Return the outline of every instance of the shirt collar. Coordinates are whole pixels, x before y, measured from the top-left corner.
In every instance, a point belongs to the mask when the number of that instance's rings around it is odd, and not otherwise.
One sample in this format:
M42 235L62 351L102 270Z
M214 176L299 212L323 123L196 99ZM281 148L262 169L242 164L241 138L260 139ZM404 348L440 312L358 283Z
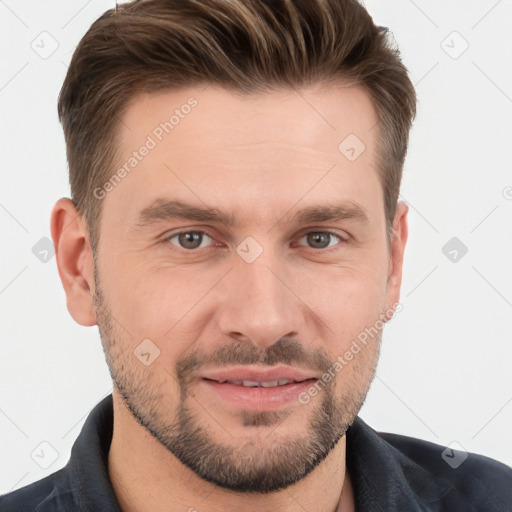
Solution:
M79 504L79 509L89 512L95 512L100 510L106 512L122 512L116 497L108 475L108 454L112 438L113 428L113 406L112 395L110 394L95 406L87 418L77 439L73 445L69 462L70 475L75 501Z
M419 504L438 500L440 491L445 492L449 489L439 489L439 483L432 483L432 475L412 462L399 451L383 439L381 435L369 427L361 418L357 417L354 423L347 431L346 463L353 487L356 510L360 512L374 512L378 511L395 512L406 510L416 510ZM67 468L76 503L85 511L122 512L115 495L108 473L108 457L113 431L113 408L112 395L110 394L101 401L92 410L72 448L71 455ZM416 491L411 486L411 479L415 483Z
M384 439L387 434L378 433L366 424L361 418L357 417L352 426L347 430L346 464L352 483L356 508L357 512L401 512L405 510L423 510L422 505L439 501L441 497L452 490L448 482L436 477L410 459L395 447Z

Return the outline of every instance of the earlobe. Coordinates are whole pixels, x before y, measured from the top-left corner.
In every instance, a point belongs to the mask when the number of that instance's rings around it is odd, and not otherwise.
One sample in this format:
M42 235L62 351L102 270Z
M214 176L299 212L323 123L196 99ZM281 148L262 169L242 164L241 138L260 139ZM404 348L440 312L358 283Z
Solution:
M92 250L90 245L87 227L72 202L69 198L61 198L54 205L51 216L51 233L54 244L59 275L65 291L68 311L77 323L84 326L96 325L97 321L93 305L94 287L94 263Z

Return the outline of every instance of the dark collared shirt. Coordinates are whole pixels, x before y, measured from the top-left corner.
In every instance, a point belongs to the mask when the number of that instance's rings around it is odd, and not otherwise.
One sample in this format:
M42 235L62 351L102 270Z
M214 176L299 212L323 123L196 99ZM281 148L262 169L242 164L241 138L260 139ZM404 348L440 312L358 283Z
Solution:
M501 463L483 456L454 451L442 446L413 438L374 431L358 417L347 433L347 465L354 489L356 512L432 512L436 511L457 512L512 512L512 469ZM113 421L112 395L108 395L92 410L72 448L70 459L65 467L42 479L10 493L0 496L0 512L121 512L108 475L108 453L112 437Z

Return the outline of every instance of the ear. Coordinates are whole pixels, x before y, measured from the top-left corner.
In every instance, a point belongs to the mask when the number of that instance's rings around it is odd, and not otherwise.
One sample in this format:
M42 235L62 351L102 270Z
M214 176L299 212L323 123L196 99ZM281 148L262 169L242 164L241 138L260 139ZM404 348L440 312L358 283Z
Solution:
M93 306L94 286L94 264L93 255L89 240L88 230L80 215L71 200L67 198L60 198L54 206L51 215L51 234L55 248L55 253L59 274L66 294L68 311L77 323L84 326L91 326L96 325L97 321Z
M392 311L394 307L398 302L400 297L400 290L402 278L402 272L404 251L408 236L407 216L409 208L407 204L403 202L398 202L390 236L390 254L388 271L387 292L387 297L386 301L387 311Z

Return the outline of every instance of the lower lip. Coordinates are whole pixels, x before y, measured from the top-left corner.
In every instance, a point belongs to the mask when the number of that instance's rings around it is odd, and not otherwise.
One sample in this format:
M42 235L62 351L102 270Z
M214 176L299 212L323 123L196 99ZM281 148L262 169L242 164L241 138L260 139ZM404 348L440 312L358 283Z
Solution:
M250 411L273 410L278 409L285 405L295 402L299 403L298 398L299 394L306 390L314 384L315 379L311 379L279 386L271 387L249 387L227 383L222 383L215 381L206 379L202 379L202 383L210 390L235 407Z

